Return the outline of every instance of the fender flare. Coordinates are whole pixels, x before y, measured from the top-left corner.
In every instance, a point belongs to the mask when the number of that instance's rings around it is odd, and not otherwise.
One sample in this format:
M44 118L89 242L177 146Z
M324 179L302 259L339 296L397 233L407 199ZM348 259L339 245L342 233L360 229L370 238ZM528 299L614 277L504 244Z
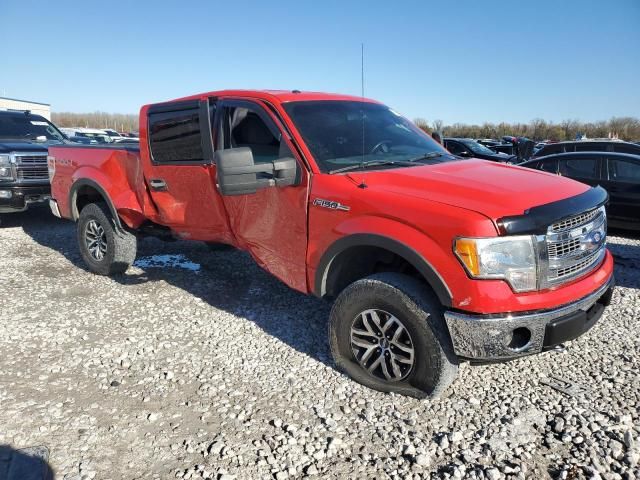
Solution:
M326 281L333 261L339 254L352 247L365 246L379 247L394 253L415 267L417 271L421 274L435 293L443 306L452 307L452 293L442 277L425 258L412 248L396 240L382 235L364 233L362 234L353 234L339 239L329 246L321 258L315 274L314 295L322 298L327 294Z
M110 211L114 220L115 225L118 230L123 231L124 229L113 203L107 193L99 184L92 180L83 178L76 181L72 186L69 193L69 203L71 216L74 221L78 220L80 211L78 212L76 203L78 190L83 186L87 186L93 188L102 196Z

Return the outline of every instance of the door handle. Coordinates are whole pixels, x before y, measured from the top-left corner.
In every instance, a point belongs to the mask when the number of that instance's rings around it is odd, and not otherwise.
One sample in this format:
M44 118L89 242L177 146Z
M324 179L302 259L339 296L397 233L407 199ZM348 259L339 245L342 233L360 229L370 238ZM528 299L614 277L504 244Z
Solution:
M161 179L151 179L149 182L150 188L155 191L165 191L168 189L165 181Z

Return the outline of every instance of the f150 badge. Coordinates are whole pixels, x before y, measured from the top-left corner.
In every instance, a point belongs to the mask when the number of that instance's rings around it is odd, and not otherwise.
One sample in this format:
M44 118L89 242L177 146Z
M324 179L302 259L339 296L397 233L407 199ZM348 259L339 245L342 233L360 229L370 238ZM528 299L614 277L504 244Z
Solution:
M338 202L317 198L313 199L313 205L333 210L349 211L350 207L342 204Z

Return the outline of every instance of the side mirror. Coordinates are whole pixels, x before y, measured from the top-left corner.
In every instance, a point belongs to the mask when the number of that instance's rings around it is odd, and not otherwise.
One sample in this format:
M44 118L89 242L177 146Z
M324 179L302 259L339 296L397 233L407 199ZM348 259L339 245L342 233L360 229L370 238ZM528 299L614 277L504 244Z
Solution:
M251 149L247 147L240 147L231 149L215 151L214 158L217 169L217 179L219 188L222 195L243 195L256 193L258 189L276 186L283 187L295 184L297 175L297 164L294 158L282 158L271 162L255 164Z

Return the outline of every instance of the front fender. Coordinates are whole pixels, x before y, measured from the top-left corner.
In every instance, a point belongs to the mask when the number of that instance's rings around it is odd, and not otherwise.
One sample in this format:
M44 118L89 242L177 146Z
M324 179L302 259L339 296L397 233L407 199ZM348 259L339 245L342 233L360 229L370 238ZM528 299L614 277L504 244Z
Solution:
M357 246L373 246L388 250L399 256L415 267L430 285L444 306L452 306L452 292L440 271L447 268L451 258L432 238L420 231L406 224L387 218L371 216L367 215L346 220L338 225L334 230L338 238L328 245L322 252L318 250L311 254L311 265L317 265L313 277L313 293L321 298L327 294L327 276L333 260L346 249Z

